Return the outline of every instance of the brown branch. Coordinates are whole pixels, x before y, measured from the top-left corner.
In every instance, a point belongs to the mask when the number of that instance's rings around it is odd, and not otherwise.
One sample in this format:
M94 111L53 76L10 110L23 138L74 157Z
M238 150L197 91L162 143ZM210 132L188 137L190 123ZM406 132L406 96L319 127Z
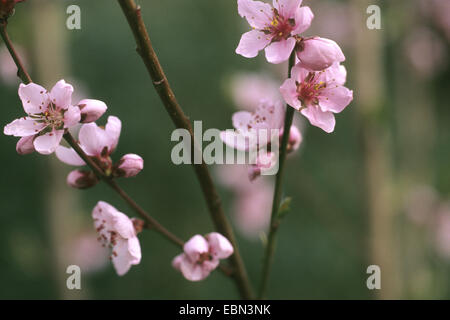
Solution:
M194 136L191 124L178 103L161 66L158 58L154 50L147 30L141 15L141 9L136 4L134 0L118 0L119 3L126 17L137 44L137 51L141 57L149 73L155 88L168 113L176 127L188 130L191 137L192 145L195 149L197 145ZM252 299L252 292L250 284L243 261L240 255L236 240L230 224L222 208L221 201L217 192L206 164L202 160L202 164L196 164L192 161L195 173L199 182L216 230L221 233L230 240L234 248L234 254L229 258L234 269L234 277L242 298L247 299ZM194 158L194 151L190 156Z

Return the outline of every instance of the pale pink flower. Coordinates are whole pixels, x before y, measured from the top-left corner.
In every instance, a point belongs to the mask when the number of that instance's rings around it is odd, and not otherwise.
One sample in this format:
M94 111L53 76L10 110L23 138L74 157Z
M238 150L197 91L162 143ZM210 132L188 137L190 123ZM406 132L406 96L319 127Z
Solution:
M283 101L279 89L279 84L270 77L264 74L256 73L240 73L232 77L231 82L231 92L234 104L237 108L252 111L256 109L261 103L261 101Z
M66 251L67 255L66 260L68 264L79 266L83 273L92 273L102 269L108 264L108 253L99 242L95 232L84 232L76 236L70 243Z
M74 126L79 123L81 115L78 107L72 105L71 97L73 92L73 87L65 82L64 80L60 80L53 88L50 93L42 87L33 83L27 85L21 84L19 88L19 96L21 100L27 116L16 120L4 127L4 134L19 137L34 137L33 145L36 151L42 154L49 154L53 153L59 144L66 129Z
M302 0L274 0L272 5L260 1L246 0L238 0L238 11L240 16L246 18L253 30L243 34L239 44L236 50L237 53L247 58L251 58L256 57L259 51L265 49L266 58L268 62L276 64L286 61L296 46L297 40L297 36L309 28L314 16L310 8L305 6L301 7Z
M317 37L313 37L311 38L303 39L299 41L297 48L297 56L300 61L301 66L312 71L320 71L324 69L328 68L332 65L337 62L337 63L345 61L345 57L342 51L338 45L333 40Z
M100 127L95 123L83 124L79 132L79 142L80 146L87 155L95 159L100 166L104 169L111 169L112 163L110 156L114 151L117 146L119 140L121 129L121 123L120 119L114 116L109 116L106 126L104 128ZM86 164L73 149L62 146L59 146L56 150L56 155L60 161L73 166L82 166Z
M225 259L232 255L234 251L232 245L225 237L218 233L214 232L208 234L204 237L200 235L196 235L184 244L184 252L173 259L172 264L173 267L181 272L186 279L190 281L200 281L208 277L211 272L218 267L221 259Z
M344 67L336 63L329 68L319 72L313 72L306 69L297 64L292 70L292 77L286 80L280 89L285 101L292 107L299 111L309 120L311 124L320 128L329 133L334 131L335 123L334 113L340 113L353 100L353 92L343 86L346 80L346 71Z
M93 210L92 216L94 220L94 224L96 229L99 234L99 240L103 245L111 247L112 251L111 260L118 275L121 276L128 272L132 265L136 265L140 263L141 259L141 250L140 245L133 222L130 218L113 207L106 202L100 201Z
M120 177L127 177L125 178L137 176L136 175L143 169L144 164L144 160L139 156L135 154L125 154L120 160L116 166L114 171L114 175Z
M267 179L258 179L251 182L246 176L248 171L248 167L244 165L224 165L219 167L217 173L219 181L233 192L234 196L232 210L235 223L240 232L245 236L251 239L255 238L262 232L266 231L270 220L273 192L273 184Z

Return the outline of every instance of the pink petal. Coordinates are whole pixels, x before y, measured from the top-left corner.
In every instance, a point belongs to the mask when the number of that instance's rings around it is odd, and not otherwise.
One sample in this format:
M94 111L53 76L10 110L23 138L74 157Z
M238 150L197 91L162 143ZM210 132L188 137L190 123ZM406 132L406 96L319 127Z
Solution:
M296 81L293 79L287 79L280 88L280 91L286 103L297 110L301 109L301 103L298 98L297 88Z
M112 261L116 271L119 276L121 276L127 273L132 265L139 264L141 259L141 251L139 242L137 238L134 238L129 240L121 239L117 239L117 242L113 249L114 252L112 257Z
M329 67L336 62L341 62L345 60L345 57L340 48L335 42L329 39L317 37L303 41L303 50L297 52L297 55L301 62L301 65L304 67L314 71L320 71Z
M247 58L253 58L257 56L260 50L264 49L271 41L271 36L265 34L257 30L253 30L243 34L241 38L240 42L236 50L236 53L241 55Z
M107 123L105 127L105 131L107 136L107 144L109 148L110 152L113 152L117 146L119 139L121 131L121 123L120 119L114 116L109 116L108 119Z
M208 277L211 272L211 267L209 266L203 266L203 264L199 264L190 260L187 255L183 255L183 256L180 260L180 268L181 272L186 279L190 281L200 281Z
M238 0L238 12L241 17L245 17L250 25L254 28L259 29L264 29L271 22L273 15L272 8L269 4L258 1L246 0Z
M46 125L42 123L39 123L32 119L27 117L17 119L10 123L4 127L4 134L19 137L29 136L34 135L38 133L46 127Z
M296 40L293 38L288 38L287 40L283 39L279 41L271 43L265 50L266 59L269 63L278 64L287 61L293 50L296 44Z
M307 6L302 6L304 7L297 8L295 14L295 19L296 25L294 29L291 33L293 35L297 35L302 33L306 31L311 25L314 15L310 8Z
M184 244L184 251L188 258L192 261L196 261L200 258L200 254L209 252L209 245L208 243L203 236L197 235L195 235L188 241Z
M303 139L302 135L298 128L294 125L292 125L290 129L289 141L288 142L289 152L292 152L298 150Z
M83 124L79 132L79 136L80 144L85 152L90 156L96 156L100 155L104 147L108 146L105 130L100 128L94 123L87 124Z
M84 123L88 123L93 122L97 120L106 112L107 108L106 104L103 101L90 99L84 99L79 102L78 105L81 111L82 116L82 120L80 120Z
M276 8L281 16L287 19L294 18L297 9L301 6L302 0L273 0L273 7Z
M33 146L33 141L35 137L33 134L32 136L28 136L20 138L16 146L16 150L18 154L23 155L29 154L35 151L34 144Z
M301 63L297 63L291 70L291 78L295 80L296 82L300 83L304 82L306 78L310 72L310 70L306 69L303 67L302 67Z
M340 113L353 99L353 92L345 87L341 86L337 87L328 87L322 90L321 94L319 97L319 102L320 106L323 111L330 111L334 113Z
M20 84L18 92L24 108L25 112L29 114L37 114L42 112L46 110L50 100L46 89L36 84L32 83L26 85Z
M61 141L62 137L64 133L64 130L54 130L41 136L36 137L34 141L34 146L37 152L46 155L53 153L59 145Z
M81 118L81 114L80 109L76 106L69 106L67 110L65 111L64 116L64 127L66 128L70 128L76 125L80 122Z
M63 80L59 80L52 89L50 93L50 97L52 102L54 103L56 107L63 109L67 109L71 104L71 100L72 94L74 90L72 86L73 85L68 84Z
M126 215L123 213L116 210L113 217L112 218L112 228L122 237L126 239L130 239L136 236L136 232L134 228L132 220Z
M227 238L226 238L222 235L216 232L213 232L206 235L206 238L209 243L210 248L210 252L213 256L214 257L220 259L225 259L232 255L234 251L232 245Z
M249 150L250 146L256 145L257 139L256 131L254 130L250 132L246 131L241 131L227 130L221 132L220 137L223 142L228 146L237 150L241 151L245 151Z
M177 270L180 271L181 271L181 266L182 260L186 254L182 253L178 255L172 260L172 267Z
M65 147L60 145L56 148L55 153L57 158L64 163L74 166L81 166L85 165L85 162L81 158L75 151L74 149Z
M335 120L334 116L332 112L322 112L318 106L311 106L301 110L301 113L309 120L311 124L320 128L326 132L330 133L334 131L335 124Z
M253 117L252 113L245 111L238 111L240 112L235 112L232 116L232 123L234 128L242 130L248 130L248 127L253 119Z

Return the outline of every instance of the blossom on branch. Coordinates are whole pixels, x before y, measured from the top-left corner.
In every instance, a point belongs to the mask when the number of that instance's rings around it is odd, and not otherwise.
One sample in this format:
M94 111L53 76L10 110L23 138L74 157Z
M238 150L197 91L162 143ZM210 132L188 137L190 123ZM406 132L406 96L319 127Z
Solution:
M216 232L208 233L205 237L197 234L184 244L184 252L173 259L172 266L181 272L186 279L190 281L200 281L208 277L211 272L218 267L221 259L225 259L232 255L234 251L232 246L228 239Z

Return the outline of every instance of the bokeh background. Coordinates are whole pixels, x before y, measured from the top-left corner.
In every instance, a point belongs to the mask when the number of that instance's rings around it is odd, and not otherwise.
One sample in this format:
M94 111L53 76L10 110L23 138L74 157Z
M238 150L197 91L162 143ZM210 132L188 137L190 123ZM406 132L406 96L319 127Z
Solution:
M450 2L446 0L347 0L304 0L316 13L312 28L306 34L331 38L339 43L347 57L348 87L354 90L354 102L338 116L334 134L327 134L297 118L304 137L300 152L288 159L285 193L293 198L290 212L281 227L270 286L270 299L303 299L450 298L450 90L449 48L450 32ZM170 261L180 251L156 233L145 231L140 236L143 260L122 278L116 275L104 251L98 249L90 215L97 200L106 200L128 215L135 215L102 183L87 191L71 190L65 183L65 177L72 168L59 163L54 157L35 154L20 157L15 151L16 138L1 135L0 232L0 298L51 299L219 299L238 298L234 285L218 271L201 283L188 282L170 266ZM115 158L130 152L139 154L145 158L145 169L138 177L121 181L122 186L150 213L183 239L210 232L213 228L191 166L176 166L170 162L172 124L153 89L145 68L136 52L133 37L117 3L110 0L29 0L19 6L9 25L10 36L23 53L34 81L49 87L62 78L74 84L77 96L104 100L109 106L108 114L119 116L123 122L123 131ZM247 23L238 16L236 1L227 0L165 1L139 0L152 41L179 101L191 120L203 120L203 128L231 128L231 114L237 110L236 79L257 73L280 85L287 67L269 65L262 56L249 60L234 53L241 34L249 29ZM231 188L223 167L212 166L226 211L237 226L239 242L251 279L256 287L259 282L264 234L250 234L240 219L249 212L265 215L270 204L270 178L265 178L249 203L241 204L242 196ZM23 113L17 93L18 85L3 54L0 64L0 117L4 126ZM66 289L66 267L72 263L82 266L82 291ZM367 267L373 264L381 266L382 289L370 291L366 286ZM381 6L382 30L370 30L366 27L367 7L372 4ZM81 7L81 30L68 30L66 9L72 3ZM98 123L106 123L105 115Z

